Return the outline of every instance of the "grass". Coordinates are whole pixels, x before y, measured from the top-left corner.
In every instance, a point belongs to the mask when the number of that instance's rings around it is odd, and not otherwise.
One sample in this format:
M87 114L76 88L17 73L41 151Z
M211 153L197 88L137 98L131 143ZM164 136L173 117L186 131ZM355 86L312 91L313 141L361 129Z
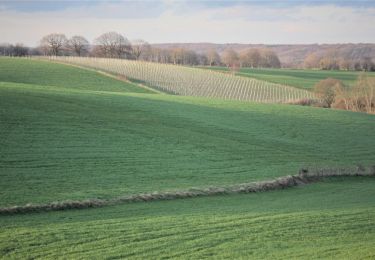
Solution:
M351 166L357 163L373 164L375 160L375 121L373 115L308 107L242 102L141 93L145 91L130 83L115 80L95 72L59 64L15 59L0 59L0 207L30 203L45 203L58 200L96 198L108 198L137 193L234 184L267 179L296 173L300 166ZM0 216L0 259L54 258L132 258L136 259L175 258L197 259L208 258L281 259L297 258L316 259L325 258L350 259L375 257L375 199L374 178L351 177L327 179L323 182L289 189L256 194L219 196L180 200L127 204L102 208L7 216Z
M325 79L329 77L341 80L345 84L350 85L354 85L357 78L361 72L347 71L333 71L313 70L291 69L261 69L243 68L236 74L242 76L250 77L275 83L287 85L310 90L313 89L314 85L321 80ZM216 70L223 71L228 71L227 67L203 67L203 68ZM368 75L375 76L375 73L369 71Z
M102 91L60 87L13 83L0 83L0 124L2 136L0 143L0 202L0 206L10 206L16 204L39 203L70 199L105 198L135 193L184 189L194 187L226 185L266 179L295 173L302 165L352 165L356 163L372 163L375 158L373 150L375 143L374 118L370 115L330 110L282 105L270 105L241 102L233 102L210 99ZM49 64L50 69L55 66L59 68L71 67L57 64ZM27 78L21 74L19 78Z
M375 140L373 115L282 105L268 105L177 97L164 95L124 94L105 92L84 91L16 83L0 83L1 124L0 198L1 206L68 199L103 198L145 192L181 189L211 185L235 184L293 174L303 165L351 165L357 163L373 163L374 157L373 149Z
M32 258L108 258L155 259L170 258L193 259L213 258L218 259L238 258L249 259L288 259L292 258L307 259L319 259L324 258L345 259L374 258L375 226L374 179L357 177L352 179L335 180L288 190L246 195L223 196L147 203L138 203L106 208L0 217L0 255L9 259Z
M51 64L51 62L30 60L19 58L14 58L0 57L0 82L6 82L32 84L44 86L53 86L74 89L119 92L153 93L151 91L141 88L136 85L129 82L125 82L108 77L106 77L97 72L88 70L80 69L72 66L68 66L60 64Z

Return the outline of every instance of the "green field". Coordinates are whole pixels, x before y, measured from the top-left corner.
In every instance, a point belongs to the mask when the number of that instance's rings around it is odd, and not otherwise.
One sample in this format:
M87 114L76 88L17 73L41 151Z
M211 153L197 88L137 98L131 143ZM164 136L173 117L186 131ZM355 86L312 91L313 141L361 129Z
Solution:
M217 259L265 259L323 259L342 259L375 258L375 226L375 179L358 178L330 181L299 188L258 194L225 196L146 203L137 203L107 208L0 217L0 255L14 259L35 258L96 259L101 258L114 259L123 258L144 259L167 258L200 259L211 257Z
M296 173L301 166L350 166L360 163L369 165L375 163L375 116L366 114L307 107L232 101L154 94L131 83L114 80L99 73L70 66L40 61L0 58L0 207L74 199L99 198L110 198L128 194L234 184L272 178ZM375 229L375 198L374 179L358 177L342 179L329 179L324 182L287 190L256 194L224 196L146 203L136 203L97 209L5 216L0 216L0 257L11 258L137 258L249 258L345 258L374 257Z
M78 69L76 67L59 64L49 62L47 61L37 61L29 59L0 57L0 82L6 82L32 84L36 84L42 86L51 86L77 90L107 91L114 92L153 93L148 90L141 88L134 84L103 76L102 74L94 71Z
M344 84L352 86L354 84L361 72L349 71L338 71L316 70L288 69L263 69L241 68L235 75L250 77L271 82L281 84L292 86L305 89L312 89L315 84L321 80L331 77L332 78L338 79L344 82ZM227 67L202 67L202 68L215 70L220 71L228 71ZM367 75L375 76L375 72L368 72Z

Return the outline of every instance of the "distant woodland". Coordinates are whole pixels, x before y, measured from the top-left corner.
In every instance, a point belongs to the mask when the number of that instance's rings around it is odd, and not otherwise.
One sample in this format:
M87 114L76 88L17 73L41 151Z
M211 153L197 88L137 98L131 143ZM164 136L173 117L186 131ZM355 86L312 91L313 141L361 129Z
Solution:
M124 36L116 32L108 32L98 36L91 44L84 36L77 35L70 38L63 34L52 33L43 37L37 47L28 47L21 43L12 44L6 43L0 44L0 55L7 56L50 55L54 55L102 57L141 60L153 62L195 66L226 66L232 69L244 67L259 68L297 68L331 70L375 71L375 44L311 44L299 45L295 44L285 45L241 44L181 43L150 44L143 40L129 40Z

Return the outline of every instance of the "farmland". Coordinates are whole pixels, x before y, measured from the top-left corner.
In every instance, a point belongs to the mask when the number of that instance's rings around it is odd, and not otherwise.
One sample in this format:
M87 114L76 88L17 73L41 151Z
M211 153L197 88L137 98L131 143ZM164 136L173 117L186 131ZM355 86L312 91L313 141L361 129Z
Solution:
M58 64L51 65L51 63L31 60L26 61L22 59L0 57L0 81L3 82L34 84L41 86L50 86L59 87L77 90L107 91L114 92L124 92L147 93L151 93L151 92L128 82L124 82L100 75L99 73L87 70L78 70L73 67L69 67Z
M349 85L354 85L357 78L360 72L348 71L339 71L317 70L288 69L262 69L242 68L235 74L241 76L254 78L274 83L287 85L303 89L311 90L315 84L321 80L325 79L329 77L341 80L344 84ZM203 67L201 68L217 71L221 71L228 72L228 69L225 67ZM367 72L367 74L371 76L375 76L375 72Z
M375 192L373 179L354 178L323 182L295 189L248 195L223 196L147 203L138 203L104 208L0 217L0 254L7 258L97 258L130 258L135 259L166 258L200 259L209 257L216 258L245 258L260 259L269 258L286 259L295 257L308 259L321 258L351 259L356 258L373 258L375 253L373 246L375 239L375 213L374 200Z
M241 77L199 69L173 65L153 63L149 62L98 58L72 57L38 57L41 59L47 59L92 68L122 76L130 79L140 81L153 88L172 94L187 96L194 96L244 101L252 101L270 103L283 103L308 98L314 98L313 93L285 85L276 84L258 80L253 78Z
M227 185L268 179L296 173L301 166L352 166L358 164L373 165L375 158L375 121L373 115L309 107L162 94L141 87L134 83L109 77L94 71L42 60L0 58L0 207L76 199L107 198L145 192L178 190L196 187ZM119 205L101 208L7 216L0 216L0 256L7 258L173 258L292 258L369 258L374 257L375 229L374 179L370 177L330 178L318 183L280 191Z
M29 202L41 202L67 199L106 198L117 195L187 188L205 185L217 185L239 183L281 176L296 172L300 166L320 164L324 166L340 164L371 163L374 158L372 148L374 123L372 116L341 111L331 111L283 105L260 104L162 95L96 91L73 89L70 83L60 87L13 83L1 83L2 127L3 138L1 143L2 167L1 197L2 205L25 204ZM54 76L50 73L49 79L63 82L72 67L58 64L48 64L52 68L56 65L62 72ZM23 78L22 73L33 74L34 62L45 64L47 62L23 60L25 68L19 72L18 80ZM354 129L343 126L362 126L355 129L356 135L350 138L353 134Z

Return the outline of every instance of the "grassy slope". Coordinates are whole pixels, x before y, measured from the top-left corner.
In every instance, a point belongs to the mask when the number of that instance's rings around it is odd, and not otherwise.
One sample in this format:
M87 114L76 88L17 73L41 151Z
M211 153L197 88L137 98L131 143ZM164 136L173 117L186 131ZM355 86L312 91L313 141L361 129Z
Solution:
M120 92L152 93L150 91L139 87L130 83L106 77L97 72L61 64L56 64L46 61L39 61L17 58L12 58L0 57L0 82L7 82L31 84L35 84L45 86L52 86L75 89Z
M209 257L231 259L235 258L284 259L296 258L313 259L329 258L344 259L375 258L375 250L373 246L375 242L375 179L357 178L330 181L287 190L256 194L225 196L145 203L138 203L106 208L96 209L0 217L0 256L17 259L29 257L35 258L133 258L140 259L173 258L200 259Z
M242 76L246 76L280 84L284 84L296 87L307 89L312 89L315 84L319 81L330 77L342 80L345 84L350 85L354 84L360 72L346 71L329 71L313 70L279 69L259 69L243 68L236 74ZM228 71L227 67L204 67L204 68L216 70ZM369 75L375 76L375 73L370 72Z
M1 83L0 88L0 122L2 137L0 141L0 178L0 196L1 206L58 200L99 197L104 198L118 195L150 191L169 190L199 186L239 183L296 173L299 167L304 164L323 165L370 163L374 162L375 120L371 115L284 105L266 105L170 96L164 95L124 94L109 92L94 92L25 84Z
M71 84L65 84L60 80L49 79L42 73L32 79L21 71L12 80L12 69L6 73L0 69L0 81L24 82L36 84L0 83L0 198L1 206L32 201L38 202L72 198L103 197L142 191L243 182L291 173L303 162L326 165L333 164L374 163L374 116L338 111L291 106L269 105L155 95L120 93L109 83L87 85L80 76ZM207 257L232 258L371 258L375 257L375 200L374 179L358 177L325 182L287 190L247 195L222 196L148 203L137 203L97 209L8 216L0 216L0 257L17 259L28 258L157 258L165 257L199 259ZM25 66L24 71L33 70Z

